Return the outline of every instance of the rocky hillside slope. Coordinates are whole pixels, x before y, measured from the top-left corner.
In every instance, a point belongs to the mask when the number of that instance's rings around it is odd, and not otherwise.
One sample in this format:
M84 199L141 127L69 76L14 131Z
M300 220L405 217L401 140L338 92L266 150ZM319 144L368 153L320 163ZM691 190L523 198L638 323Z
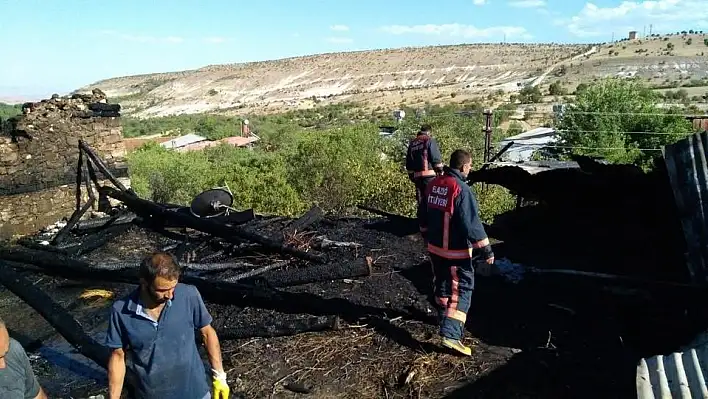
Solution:
M658 37L600 45L518 44L487 44L410 48L326 54L251 63L209 66L195 70L114 78L100 81L77 90L81 92L97 87L121 102L126 112L138 117L145 117L216 111L233 114L253 112L274 112L295 108L308 108L316 104L343 101L361 101L373 106L395 106L402 103L413 104L454 97L459 100L501 91L512 92L527 84L542 85L557 80L570 87L603 76L636 76L668 85L708 77L708 57L703 55L708 48L704 43L704 34Z

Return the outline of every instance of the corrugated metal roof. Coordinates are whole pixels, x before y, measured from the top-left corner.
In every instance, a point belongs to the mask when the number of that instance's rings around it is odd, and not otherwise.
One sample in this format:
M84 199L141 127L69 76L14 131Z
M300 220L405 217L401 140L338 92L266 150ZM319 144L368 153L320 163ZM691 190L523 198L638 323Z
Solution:
M492 162L491 165L498 166L511 166L520 168L531 174L534 174L546 171L558 169L575 169L579 168L578 163L573 161L537 161L513 162L496 161L498 162Z
M705 382L708 377L708 333L702 333L688 346L684 350L666 355L659 355L649 358L641 359L637 367L636 381L637 399L680 399L708 398L708 387Z
M160 145L166 148L178 148L183 147L187 145L199 142L206 140L206 138L195 134L186 134L188 135L181 136L171 140L161 143Z
M236 147L240 147L245 146L251 143L258 141L258 137L248 137L235 136L213 141L207 141L207 140L194 143L183 146L177 149L177 151L184 152L202 150L209 147L216 146L222 144L228 144Z
M512 141L517 142L524 142L530 140L540 140L545 143L552 139L556 136L556 131L552 128L540 127L519 134L514 136L508 137L499 142L508 142Z
M663 153L681 222L688 251L687 267L694 282L702 284L708 282L708 274L706 268L708 257L708 162L706 154L708 150L708 132L695 134L663 148Z
M533 153L540 149L546 144L550 144L557 141L557 132L552 128L548 128L540 127L514 136L505 138L499 142L499 147L503 148L509 143L513 141L514 143L504 154L502 157L511 161L517 162L522 161L528 161L532 158Z

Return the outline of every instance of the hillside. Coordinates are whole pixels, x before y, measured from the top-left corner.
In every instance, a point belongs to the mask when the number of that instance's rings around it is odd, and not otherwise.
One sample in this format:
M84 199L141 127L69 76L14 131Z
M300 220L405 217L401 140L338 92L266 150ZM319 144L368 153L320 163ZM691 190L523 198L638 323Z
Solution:
M367 103L372 107L394 107L403 103L411 105L427 102L459 101L501 91L512 92L526 84L543 85L557 81L571 90L580 83L607 76L639 77L659 87L676 87L708 77L708 59L703 34L657 37L599 45L521 44L487 44L410 48L325 54L270 61L209 66L195 70L114 78L100 81L77 90L81 93L97 86L123 105L126 113L139 117L147 117L186 113L217 112L232 114L277 112L290 109L311 107L345 100Z

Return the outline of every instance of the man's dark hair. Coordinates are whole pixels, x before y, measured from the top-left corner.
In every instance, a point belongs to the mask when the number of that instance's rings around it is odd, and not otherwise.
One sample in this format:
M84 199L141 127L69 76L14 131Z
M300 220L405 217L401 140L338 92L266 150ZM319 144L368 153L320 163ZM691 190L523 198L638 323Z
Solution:
M139 277L145 280L148 284L152 284L156 277L162 277L171 280L179 279L181 272L180 267L175 257L171 254L164 252L156 252L143 259L140 265L139 272Z
M432 132L432 128L431 125L427 124L423 124L420 128L420 132L428 132L428 133Z
M460 170L464 164L471 162L471 154L463 149L458 149L451 154L449 164L450 168Z

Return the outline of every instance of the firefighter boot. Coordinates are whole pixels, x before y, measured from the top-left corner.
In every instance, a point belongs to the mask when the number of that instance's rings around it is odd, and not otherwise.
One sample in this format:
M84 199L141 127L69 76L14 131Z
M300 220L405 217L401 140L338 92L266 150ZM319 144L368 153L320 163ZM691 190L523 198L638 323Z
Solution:
M456 340L446 337L442 337L442 346L447 348L452 349L462 354L467 356L471 356L472 352L472 348L465 346L460 340Z

